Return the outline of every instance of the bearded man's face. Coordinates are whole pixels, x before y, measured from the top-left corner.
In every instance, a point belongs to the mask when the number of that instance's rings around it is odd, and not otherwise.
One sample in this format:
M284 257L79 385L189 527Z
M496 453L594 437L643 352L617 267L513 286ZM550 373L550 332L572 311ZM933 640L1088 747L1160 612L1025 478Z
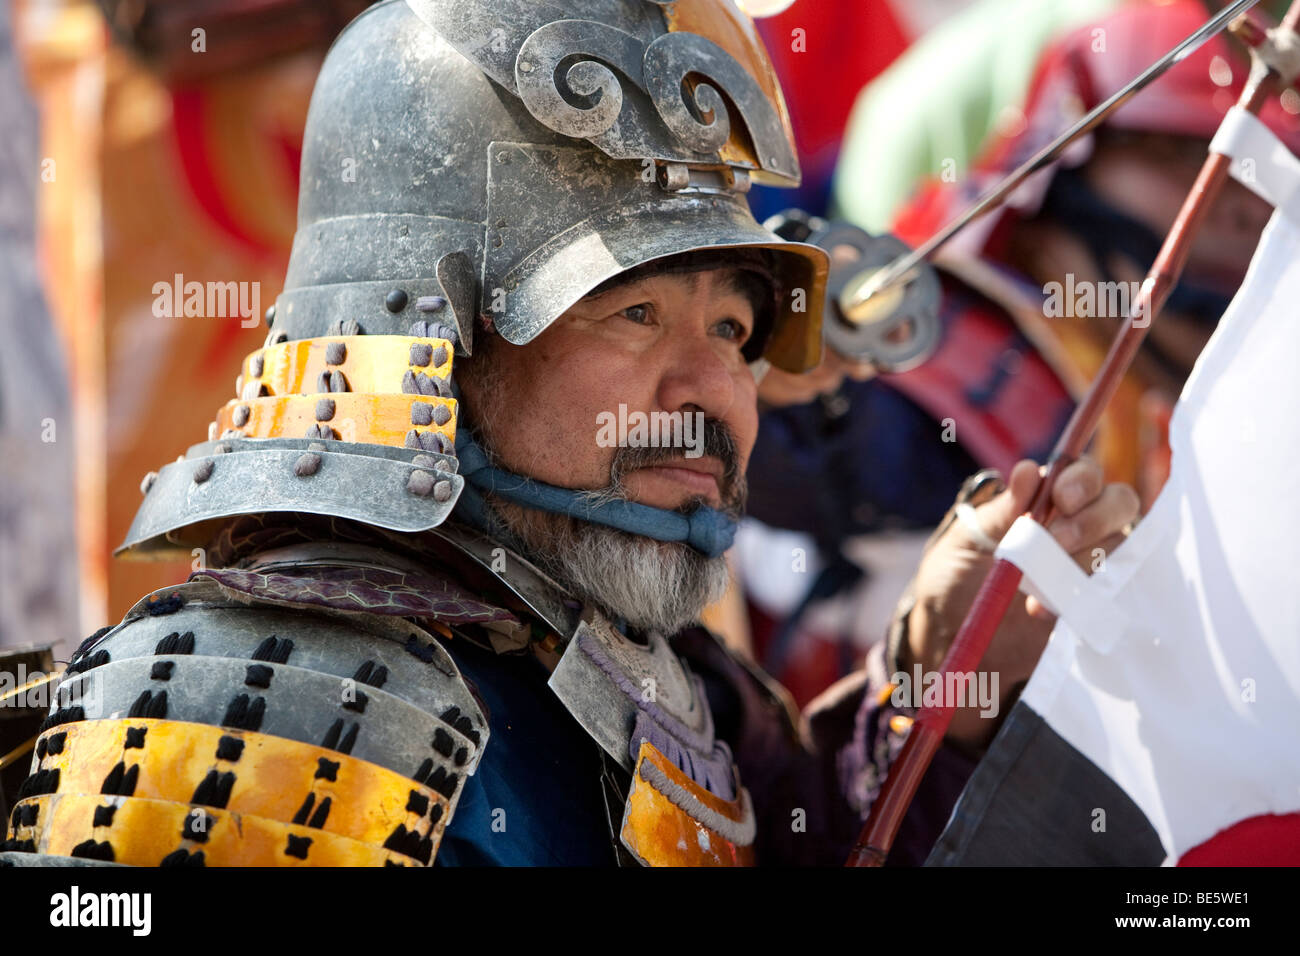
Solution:
M756 383L741 349L755 330L755 296L737 269L719 268L693 272L656 274L619 284L582 299L528 345L516 348L495 335L479 337L473 358L457 368L468 424L499 467L552 485L686 513L703 504L740 516L745 502L745 468L757 434ZM492 507L507 541L580 597L634 627L670 634L694 621L726 589L727 573L723 558L707 558L684 543L663 542L571 518L493 500ZM670 447L612 443L610 424L658 414L703 424L702 432L678 431L686 441Z

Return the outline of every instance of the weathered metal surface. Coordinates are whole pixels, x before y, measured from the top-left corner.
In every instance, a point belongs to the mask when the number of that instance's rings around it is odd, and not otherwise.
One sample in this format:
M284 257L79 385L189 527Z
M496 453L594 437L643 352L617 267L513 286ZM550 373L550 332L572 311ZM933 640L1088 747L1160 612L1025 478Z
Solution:
M195 656L251 661L256 650L272 634L295 642L290 658L295 666L341 680L354 679L364 667L369 674L385 669L382 690L430 714L441 714L453 707L468 718L481 739L487 736L487 724L448 653L422 630L406 622L367 615L328 616L302 609L249 605L224 595L215 582L200 580L169 590L187 597L184 606L168 615L129 614L125 621L82 652L82 657L105 650L112 661L154 657L160 644L170 636L190 635L187 644ZM475 747L466 766L471 773L480 753Z
M159 472L118 551L152 552L189 549L208 543L201 532L191 540L174 534L210 519L246 514L289 512L337 516L397 531L425 531L445 521L463 487L463 479L454 473L454 458L423 449L294 439L228 439L191 446L186 459L166 465ZM421 455L436 461L435 478L449 483L453 493L446 501L413 493L408 487L412 471L430 471L430 465L415 461ZM325 445L318 471L307 478L295 474L295 465L304 452L315 451L312 445ZM200 484L193 481L195 467L204 460L213 462L212 474ZM220 444L230 449L218 454Z
M568 710L606 752L630 772L634 766L632 737L642 705L652 705L684 727L705 752L712 749L714 737L711 712L697 680L687 671L662 636L651 633L643 647L616 633L611 624L596 612L590 612L583 618L548 683Z
M488 240L484 266L483 307L505 339L519 345L530 341L591 288L623 271L650 260L699 248L770 248L782 263L787 294L801 288L804 296L785 295L765 357L784 370L803 370L820 360L821 294L828 264L824 250L806 244L782 243L755 222L743 197L733 194L673 193L640 175L642 167L634 161L613 160L590 148L540 146L515 142L493 142L488 188Z

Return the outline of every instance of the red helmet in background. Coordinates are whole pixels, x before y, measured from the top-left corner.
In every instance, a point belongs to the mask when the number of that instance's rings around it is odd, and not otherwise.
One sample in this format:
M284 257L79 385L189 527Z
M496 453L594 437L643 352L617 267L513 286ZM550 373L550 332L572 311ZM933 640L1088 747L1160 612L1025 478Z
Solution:
M1101 20L1070 32L1047 48L1037 67L1023 111L1003 117L972 171L957 185L928 183L900 214L895 231L913 245L929 237L983 193L1088 112L1139 75L1205 23L1210 14L1201 0L1137 0ZM1251 65L1244 45L1220 32L1115 112L1104 124L1110 128L1212 139L1229 108L1237 103ZM1300 153L1300 94L1291 89L1280 98L1270 96L1259 116L1295 152ZM1028 180L1008 201L1008 207L1032 216L1047 188L1056 166ZM983 249L1002 214L987 216L982 228L970 229L952 242L955 249L976 255ZM1090 136L1078 140L1059 161L1068 166L1079 166L1089 158L1092 141Z

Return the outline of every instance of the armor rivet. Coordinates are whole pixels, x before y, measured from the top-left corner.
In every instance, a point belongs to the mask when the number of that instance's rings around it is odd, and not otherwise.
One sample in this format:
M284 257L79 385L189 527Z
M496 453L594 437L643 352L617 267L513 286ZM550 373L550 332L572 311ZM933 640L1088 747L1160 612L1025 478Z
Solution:
M503 218L497 220L496 225L497 228L505 228L507 225L507 220Z
M336 409L334 400L328 399L321 399L316 403L315 412L315 416L318 421L330 421L334 417Z
M232 421L235 426L241 428L248 423L250 415L250 408L246 405L239 405L234 410L232 414Z
M250 367L250 371L253 376L259 378L263 375L264 367L264 357L262 353L258 353L252 359Z
M407 486L409 491L422 497L428 496L434 489L434 476L427 471L415 470L410 473Z
M198 464L193 473L193 481L196 483L202 483L207 481L212 475L214 468L214 462L210 459L206 459Z
M493 248L501 248L503 245L503 239L500 235L496 235L493 240Z
M409 296L404 290L398 289L394 289L388 293L385 299L385 305L388 310L393 313L398 313L405 309L409 300Z
M433 420L433 406L427 403L421 402L416 402L412 404L410 411L410 420L413 425L417 425L426 426L431 424Z
M439 346L432 354L432 364L436 367L441 367L447 360L447 352L445 347Z
M273 325L276 313L276 306L273 304L265 310L264 318L268 329Z
M414 366L423 367L427 367L430 362L432 354L432 347L426 343L417 343L411 345L409 352L409 364Z
M340 365L346 360L346 345L341 342L329 342L326 347L326 363L330 365Z
M452 418L451 411L444 405L439 405L434 407L433 414L433 419L436 424L440 426L446 424Z
M445 502L451 498L452 492L452 485L450 481L444 480L436 483L433 490L435 500L439 502Z
M446 304L446 300L444 296L435 295L433 296L422 296L417 301L417 309L422 312L433 312L440 311Z
M159 475L156 471L149 471L143 478L140 485L141 495L147 495Z
M319 470L321 459L320 453L308 452L300 456L295 463L294 470L295 474L300 477L305 477L313 475Z
M525 73L530 73L533 69L533 64L530 62L525 60L521 60L518 65L520 70Z
M497 159L499 163L506 164L509 162L509 154L505 151L500 151L497 155Z

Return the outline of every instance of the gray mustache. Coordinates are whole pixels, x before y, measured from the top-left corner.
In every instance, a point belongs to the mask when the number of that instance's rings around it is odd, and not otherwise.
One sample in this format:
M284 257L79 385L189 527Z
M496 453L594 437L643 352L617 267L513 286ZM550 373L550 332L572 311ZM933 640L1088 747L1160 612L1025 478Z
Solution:
M737 518L743 513L747 492L747 485L740 464L740 456L736 440L727 425L716 419L705 419L702 431L701 456L715 457L722 463L724 471L719 481L724 511ZM681 449L647 446L625 446L617 448L611 467L611 490L621 495L624 489L624 480L628 474L637 469L672 461L681 457ZM684 510L693 510L693 505Z

